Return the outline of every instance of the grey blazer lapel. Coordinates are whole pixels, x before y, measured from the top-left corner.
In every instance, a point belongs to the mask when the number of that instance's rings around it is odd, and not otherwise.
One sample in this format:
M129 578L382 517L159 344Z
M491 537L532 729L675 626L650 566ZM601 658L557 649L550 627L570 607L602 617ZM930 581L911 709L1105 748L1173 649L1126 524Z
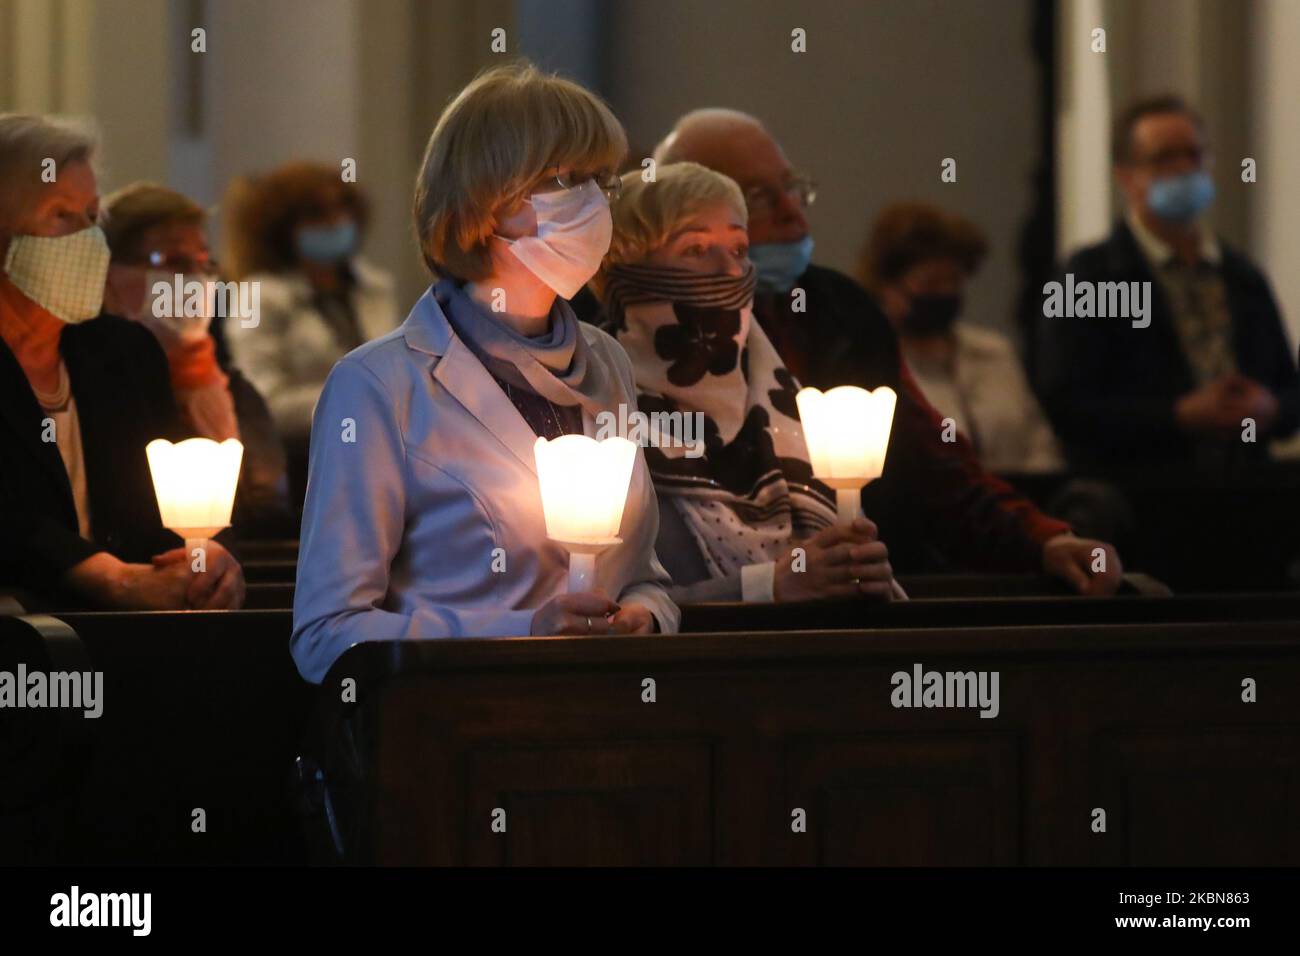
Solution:
M531 471L536 474L534 451L536 436L497 382L468 347L457 337L453 335L447 345L445 353L434 369L433 375L466 409Z

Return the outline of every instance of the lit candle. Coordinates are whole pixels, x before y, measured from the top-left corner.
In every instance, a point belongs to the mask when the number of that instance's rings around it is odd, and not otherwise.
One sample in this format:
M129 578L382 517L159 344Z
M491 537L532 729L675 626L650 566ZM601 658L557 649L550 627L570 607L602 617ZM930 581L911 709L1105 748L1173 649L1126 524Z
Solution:
M548 537L566 547L570 553L569 592L588 591L594 587L595 559L599 552L622 541L618 536L637 450L636 444L619 436L598 441L585 435L564 435L552 440L538 437L534 450Z
M193 557L193 549L203 547L205 541L229 525L243 453L242 443L232 437L219 444L207 438L191 438L175 444L163 439L156 439L145 446L163 525L185 539L187 552Z
M814 476L836 490L839 518L842 523L849 523L860 514L860 489L882 474L896 402L896 393L886 385L870 391L854 386L838 386L824 393L814 388L801 388L796 398Z

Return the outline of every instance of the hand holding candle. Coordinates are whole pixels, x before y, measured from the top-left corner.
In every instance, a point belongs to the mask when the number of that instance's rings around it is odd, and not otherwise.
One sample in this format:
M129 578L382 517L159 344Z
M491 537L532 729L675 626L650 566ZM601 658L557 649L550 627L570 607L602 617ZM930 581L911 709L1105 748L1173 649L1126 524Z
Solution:
M885 385L871 392L855 386L838 386L824 393L815 388L801 388L796 398L814 476L836 490L840 524L850 524L860 511L860 493L864 486L882 474L896 402L896 393Z

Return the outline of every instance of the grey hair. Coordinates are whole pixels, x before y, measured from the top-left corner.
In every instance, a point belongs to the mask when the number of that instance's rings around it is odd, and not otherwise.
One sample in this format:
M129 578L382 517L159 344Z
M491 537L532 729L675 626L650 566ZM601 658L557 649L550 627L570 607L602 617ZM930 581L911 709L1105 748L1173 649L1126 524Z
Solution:
M67 123L32 114L0 113L0 231L4 229L25 211L27 204L33 200L44 181L42 175L48 159L53 161L56 172L69 163L78 162L93 163L98 144L96 136Z

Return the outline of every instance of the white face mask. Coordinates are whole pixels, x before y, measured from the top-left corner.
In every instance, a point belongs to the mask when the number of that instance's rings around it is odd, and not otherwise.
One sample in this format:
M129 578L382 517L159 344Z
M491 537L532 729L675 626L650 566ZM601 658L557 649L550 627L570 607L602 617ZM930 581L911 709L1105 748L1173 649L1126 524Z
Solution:
M589 181L566 190L536 194L528 199L536 213L537 235L510 239L499 237L510 245L511 250L527 269L564 299L574 296L596 272L609 247L612 236L612 220L607 199L595 181Z
M22 293L64 322L76 323L95 318L101 310L110 257L110 252L103 232L97 225L62 237L15 236L11 239L4 263L4 271Z

